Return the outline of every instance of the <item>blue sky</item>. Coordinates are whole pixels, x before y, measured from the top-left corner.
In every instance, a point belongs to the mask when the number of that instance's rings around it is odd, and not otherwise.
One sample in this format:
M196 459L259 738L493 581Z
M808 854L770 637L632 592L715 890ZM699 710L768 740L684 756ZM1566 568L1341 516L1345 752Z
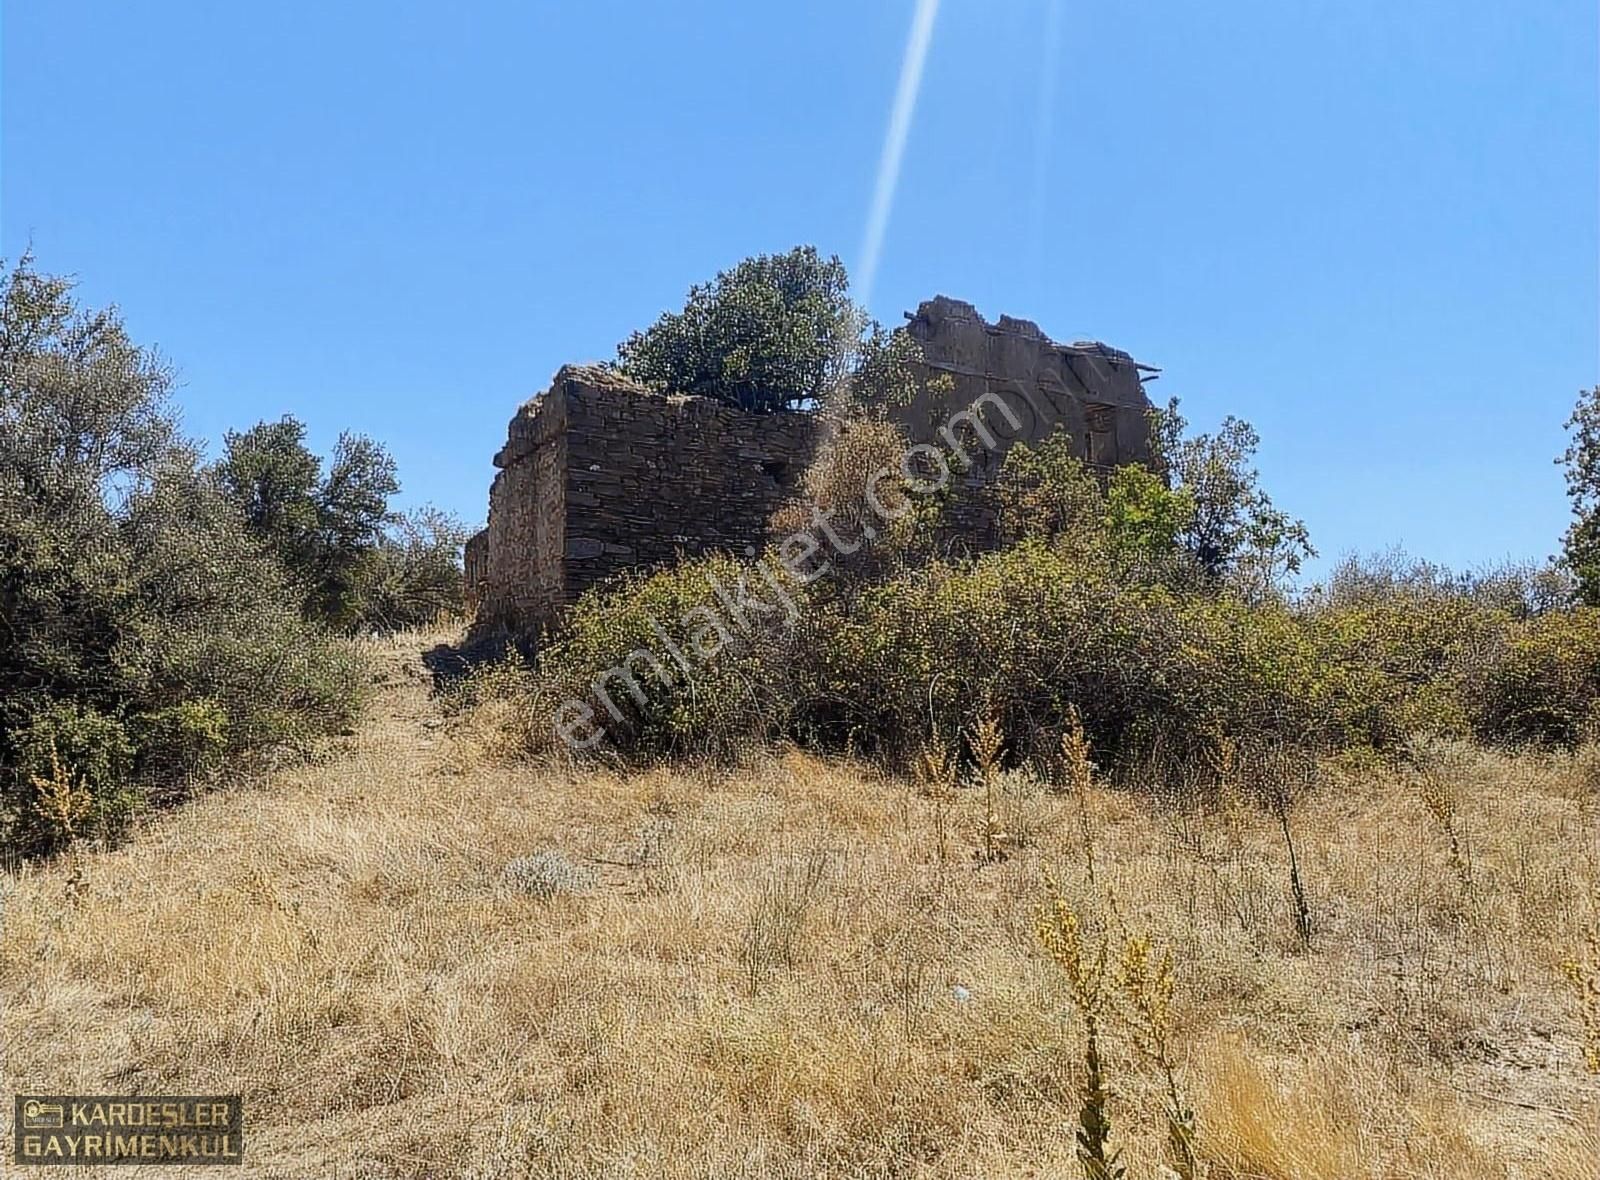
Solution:
M325 447L346 426L380 437L399 459L407 504L430 501L479 520L507 418L563 361L601 358L700 280L746 255L811 242L856 264L912 14L912 0L780 4L701 0L660 3L214 3L6 0L0 21L0 253L32 245L43 269L77 274L87 301L118 303L137 339L158 345L183 374L179 395L190 431L216 442L224 429L293 412ZM1568 516L1555 457L1578 388L1600 381L1600 37L1594 0L1503 0L1083 4L1062 0L942 0L870 304L887 323L938 291L1034 320L1058 338L1102 338L1166 370L1151 395L1178 395L1199 427L1236 413L1264 434L1261 469L1280 504L1306 519L1324 556L1396 545L1457 566L1551 553Z

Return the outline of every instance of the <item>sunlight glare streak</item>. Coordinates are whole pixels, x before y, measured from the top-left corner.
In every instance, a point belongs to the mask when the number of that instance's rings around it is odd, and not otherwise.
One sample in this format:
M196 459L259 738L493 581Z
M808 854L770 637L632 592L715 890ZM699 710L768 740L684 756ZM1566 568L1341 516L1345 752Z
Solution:
M879 165L873 199L864 235L857 272L857 301L868 307L897 186L904 152L914 115L927 53L940 0L917 0Z

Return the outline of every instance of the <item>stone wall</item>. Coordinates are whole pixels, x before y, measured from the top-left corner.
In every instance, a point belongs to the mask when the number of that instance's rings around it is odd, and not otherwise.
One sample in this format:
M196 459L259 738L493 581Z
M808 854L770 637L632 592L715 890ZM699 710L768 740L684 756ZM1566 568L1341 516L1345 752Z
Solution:
M478 623L526 632L549 626L584 589L625 570L660 566L680 557L719 550L740 554L763 544L772 514L794 496L821 435L821 419L805 413L752 414L711 400L655 393L601 367L569 365L558 372L549 389L518 409L495 463L488 527L467 544L468 592ZM961 475L947 548L981 550L993 544L994 518L982 490L993 478L1007 449L1018 441L1040 441L1062 425L1080 457L1099 469L1149 460L1148 409L1141 376L1154 371L1106 345L1053 343L1033 323L1004 316L991 325L969 304L941 297L922 303L904 330L921 345L929 386L914 404L894 412L910 438L952 451L960 445L974 461Z
M752 414L708 399L659 394L597 366L565 366L548 390L522 407L511 421L507 445L494 458L499 471L491 490L488 528L473 542L485 556L473 588L479 622L527 631L553 622L562 608L595 583L630 568L659 566L680 557L718 550L740 553L763 542L771 514L792 497L819 439L819 419L804 413Z
M1129 354L1097 342L1061 344L1048 339L1035 323L1003 315L991 325L970 304L939 295L908 315L905 331L919 343L929 376L946 376L945 390L931 389L902 414L912 434L917 437L988 395L1002 398L1021 422L1020 429L1006 431L1005 442L1042 440L1060 424L1065 427L1080 458L1107 470L1120 464L1149 462L1148 415L1150 406L1141 381L1158 370L1135 361ZM990 454L988 466L997 466L1006 449L1004 444ZM991 411L985 419L1003 420Z
M507 442L493 459L499 470L491 486L489 519L482 546L486 553L482 580L477 589L477 621L522 630L553 617L566 601L564 565L567 451L566 424L567 397L560 395L537 398L521 406L509 425ZM563 370L551 392L560 388Z
M968 303L939 295L907 315L906 332L921 345L924 369L923 393L910 405L893 413L913 441L934 443L953 453L958 445L973 463L961 473L945 548L978 551L993 546L995 526L992 509L981 493L998 472L1007 450L1018 442L1039 443L1060 427L1068 433L1073 453L1104 474L1120 464L1150 462L1149 403L1141 382L1156 369L1136 362L1129 354L1094 341L1063 345L1050 340L1035 323L1003 315L991 325ZM967 411L980 419L986 438Z

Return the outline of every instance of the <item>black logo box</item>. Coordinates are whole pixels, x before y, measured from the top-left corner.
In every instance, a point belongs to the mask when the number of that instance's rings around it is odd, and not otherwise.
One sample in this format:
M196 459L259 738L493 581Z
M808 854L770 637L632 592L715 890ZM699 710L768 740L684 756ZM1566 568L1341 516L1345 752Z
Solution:
M17 1094L14 1107L14 1162L19 1165L92 1164L136 1165L145 1164L231 1165L243 1163L243 1097L236 1095L171 1096L163 1095L55 1095Z

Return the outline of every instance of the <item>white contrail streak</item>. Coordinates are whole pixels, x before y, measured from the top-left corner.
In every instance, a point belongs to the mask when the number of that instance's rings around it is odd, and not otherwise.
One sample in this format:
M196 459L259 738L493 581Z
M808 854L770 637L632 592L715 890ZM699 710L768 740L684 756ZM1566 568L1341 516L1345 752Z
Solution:
M1032 187L1029 211L1029 256L1034 267L1038 268L1042 259L1050 159L1054 133L1054 119L1061 43L1063 0L1047 0L1046 22L1043 39L1043 57L1035 118Z
M940 0L917 0L879 165L873 199L866 226L857 271L856 298L864 306L868 307L893 204L903 157L915 111L927 53Z

